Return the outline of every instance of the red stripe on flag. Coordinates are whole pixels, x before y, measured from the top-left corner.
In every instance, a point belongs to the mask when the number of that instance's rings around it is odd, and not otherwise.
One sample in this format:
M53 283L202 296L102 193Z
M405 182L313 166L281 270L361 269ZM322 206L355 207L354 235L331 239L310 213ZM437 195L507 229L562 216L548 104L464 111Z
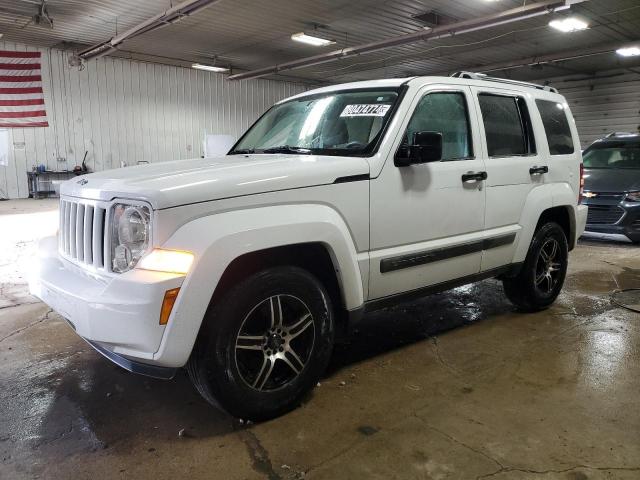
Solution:
M20 122L14 123L4 123L0 122L0 128L8 128L15 127L19 128L24 127L47 127L49 126L48 122L44 121L46 122L32 122L18 123Z
M41 75L26 75L6 76L0 75L0 82L34 82L42 80Z
M46 110L37 110L39 111L34 111L12 112L0 112L0 118L18 118L33 117L46 116Z
M32 94L43 93L42 87L24 87L20 88L0 88L0 94Z
M41 70L41 63L24 63L26 64L18 63L0 63L0 69L5 70Z
M17 106L40 105L44 105L44 98L36 99L14 100L5 100L0 97L0 106Z
M0 57L13 58L40 58L40 52L29 52L9 51L0 51Z

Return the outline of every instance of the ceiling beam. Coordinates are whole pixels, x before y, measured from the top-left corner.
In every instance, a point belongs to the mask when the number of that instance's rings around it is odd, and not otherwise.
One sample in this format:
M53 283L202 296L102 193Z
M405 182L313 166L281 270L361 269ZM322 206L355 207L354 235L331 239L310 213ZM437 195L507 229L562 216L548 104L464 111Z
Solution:
M573 49L544 55L529 57L521 59L491 64L474 68L474 70L483 73L507 70L529 66L538 65L551 64L555 62L573 60L590 56L612 53L621 48L637 46L637 43L624 43L616 42L597 46L587 47L580 49Z
M440 39L502 25L569 8L573 4L587 0L544 0L483 17L454 23L394 37L357 46L349 47L322 54L233 75L229 76L227 80L242 80L260 77L281 72L334 61L354 56L370 53L389 48L435 39Z
M220 1L221 0L186 0L164 11L129 29L123 33L115 36L108 40L88 48L78 53L79 58L86 60L103 56L114 52L117 46L126 40L134 37L179 21L184 17L195 13L204 8Z

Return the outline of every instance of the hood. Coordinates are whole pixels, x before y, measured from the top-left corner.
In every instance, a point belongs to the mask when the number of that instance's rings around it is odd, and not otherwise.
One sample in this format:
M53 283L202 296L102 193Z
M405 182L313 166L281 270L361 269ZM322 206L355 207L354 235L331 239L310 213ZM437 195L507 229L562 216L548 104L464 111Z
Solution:
M210 158L172 161L110 170L76 177L61 185L61 195L97 200L109 201L115 198L125 198L147 200L155 210L192 203L297 188L330 184L340 177L369 174L369 162L364 158L309 155L265 154L233 155Z
M608 192L612 193L617 192L640 191L640 169L623 169L607 168L601 169L595 168L585 168L584 172L585 174L585 191L602 192Z

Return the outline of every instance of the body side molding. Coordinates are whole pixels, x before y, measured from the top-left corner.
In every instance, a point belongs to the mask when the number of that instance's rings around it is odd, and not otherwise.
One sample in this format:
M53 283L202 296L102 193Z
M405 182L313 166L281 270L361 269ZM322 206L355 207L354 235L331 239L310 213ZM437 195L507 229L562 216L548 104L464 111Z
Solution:
M453 246L440 248L404 255L385 258L380 261L380 272L384 273L443 260L459 256L499 247L513 243L516 237L516 232Z

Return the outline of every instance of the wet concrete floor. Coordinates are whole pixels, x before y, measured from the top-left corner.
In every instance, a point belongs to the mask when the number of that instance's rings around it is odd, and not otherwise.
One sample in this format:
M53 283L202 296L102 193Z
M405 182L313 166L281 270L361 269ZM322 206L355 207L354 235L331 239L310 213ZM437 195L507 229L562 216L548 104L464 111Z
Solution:
M172 381L149 380L124 371L106 361L80 340L60 317L26 293L24 271L33 251L33 239L56 226L56 201L0 202L0 478L93 479L113 478L160 479L193 478L222 479L414 479L639 479L640 471L640 315L611 303L610 295L615 289L640 288L640 248L622 243L583 240L571 256L570 272L562 295L552 308L537 314L516 313L502 294L500 283L490 280L370 315L348 343L337 348L328 374L298 409L281 418L258 425L245 425L208 406L196 393L183 372Z

